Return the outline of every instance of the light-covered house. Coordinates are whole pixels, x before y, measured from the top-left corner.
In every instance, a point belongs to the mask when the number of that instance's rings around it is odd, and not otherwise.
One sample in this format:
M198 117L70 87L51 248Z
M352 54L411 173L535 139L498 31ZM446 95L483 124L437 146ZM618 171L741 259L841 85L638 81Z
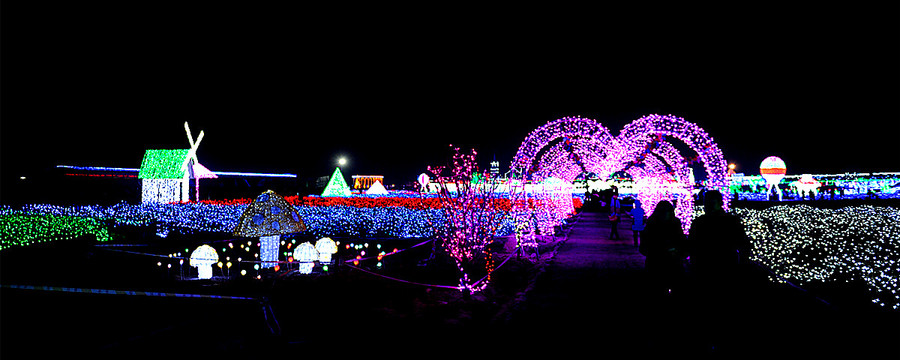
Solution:
M142 183L142 203L157 203L186 202L191 200L191 179L195 179L194 186L195 200L199 200L199 179L208 178L216 178L217 176L202 165L189 158L190 154L190 149L150 149L145 151L138 177ZM187 166L184 165L187 160Z

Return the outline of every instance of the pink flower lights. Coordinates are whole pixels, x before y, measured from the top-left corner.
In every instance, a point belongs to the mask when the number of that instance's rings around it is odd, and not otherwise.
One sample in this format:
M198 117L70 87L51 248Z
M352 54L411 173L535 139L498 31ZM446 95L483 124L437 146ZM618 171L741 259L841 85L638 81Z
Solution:
M476 265L476 257L485 252L485 248L491 241L501 223L502 215L497 212L494 205L497 183L487 172L479 172L475 161L476 151L472 149L469 154L461 153L459 148L455 146L451 164L444 166L429 166L428 170L435 175L435 181L441 186L438 192L445 221L442 225L434 229L435 236L443 248L455 261L460 271L460 282L458 288L462 291L475 292L483 289L488 283L473 281L468 275Z

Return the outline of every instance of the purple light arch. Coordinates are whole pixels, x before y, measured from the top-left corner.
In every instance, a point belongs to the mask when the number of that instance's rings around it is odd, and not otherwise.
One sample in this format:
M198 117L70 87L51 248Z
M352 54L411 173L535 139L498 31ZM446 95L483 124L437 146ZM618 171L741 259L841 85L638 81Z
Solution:
M595 120L579 117L566 117L549 122L531 132L521 144L511 165L512 176L522 179L527 179L537 182L552 177L571 182L583 172L592 172L603 178L608 178L617 171L625 171L634 179L643 208L649 215L660 200L676 201L676 215L681 219L685 232L689 230L693 209L692 185L688 180L691 173L690 165L695 162L703 164L707 178L707 188L720 190L727 198L727 168L722 152L709 134L697 125L675 116L651 114L635 120L624 127L618 136L612 136L609 130ZM697 155L686 156L668 141L672 138L678 139Z

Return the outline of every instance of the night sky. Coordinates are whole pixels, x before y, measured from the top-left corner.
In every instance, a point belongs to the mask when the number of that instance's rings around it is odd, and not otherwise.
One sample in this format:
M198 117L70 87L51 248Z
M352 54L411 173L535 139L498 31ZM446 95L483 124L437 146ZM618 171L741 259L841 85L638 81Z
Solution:
M201 7L117 5L29 5L28 9L4 4L2 14L2 114L0 152L4 183L58 164L139 167L145 148L188 148L182 124L188 120L195 135L206 132L197 157L213 171L287 172L309 177L329 175L341 155L350 160L343 174L381 174L387 183L411 181L429 165L446 160L448 143L476 148L485 167L494 155L505 170L523 138L538 126L564 116L580 115L600 121L615 135L627 123L649 113L678 115L707 129L739 171L757 175L760 161L771 154L784 158L789 174L858 171L900 171L900 41L900 7L896 4L813 7L775 3L768 6L591 8L410 9L406 8L249 8L211 3Z

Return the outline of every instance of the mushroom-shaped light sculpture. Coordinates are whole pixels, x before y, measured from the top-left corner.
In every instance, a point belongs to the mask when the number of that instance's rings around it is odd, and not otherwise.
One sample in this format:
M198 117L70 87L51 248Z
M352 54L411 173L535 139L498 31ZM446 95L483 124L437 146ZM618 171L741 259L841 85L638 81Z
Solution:
M260 258L263 268L274 267L278 259L280 240L281 235L306 231L305 225L294 208L282 197L269 189L257 197L247 208L241 216L233 232L234 236L247 237L260 237Z
M293 252L294 261L299 263L299 269L300 273L307 274L311 273L314 266L314 262L319 259L319 254L315 247L309 242L305 242L296 246Z
M201 279L208 279L212 278L213 268L214 264L218 263L219 259L218 255L214 248L208 245L201 245L192 252L190 259L190 266L197 267L198 271L198 277Z
M319 254L319 261L323 263L327 263L331 262L332 254L336 253L338 249L334 241L327 237L319 239L316 243L315 248Z

